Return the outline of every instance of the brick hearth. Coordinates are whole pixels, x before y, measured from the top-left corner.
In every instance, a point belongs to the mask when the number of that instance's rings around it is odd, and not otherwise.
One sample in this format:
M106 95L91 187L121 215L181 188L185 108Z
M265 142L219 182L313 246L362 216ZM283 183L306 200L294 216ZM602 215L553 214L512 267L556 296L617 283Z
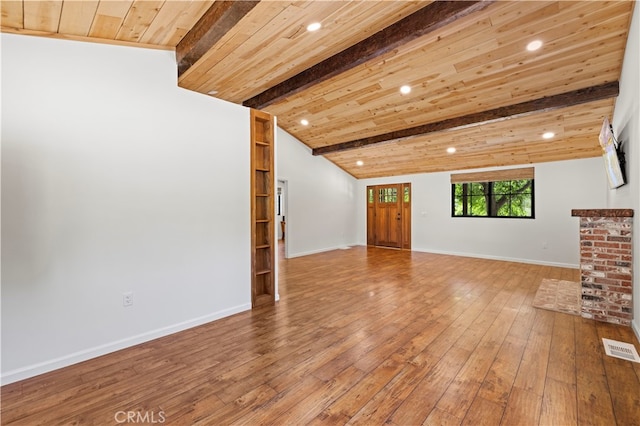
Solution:
M592 210L572 210L572 216L580 216L580 261L582 294L581 309L581 317L630 326L632 318L632 234L633 209L594 209Z

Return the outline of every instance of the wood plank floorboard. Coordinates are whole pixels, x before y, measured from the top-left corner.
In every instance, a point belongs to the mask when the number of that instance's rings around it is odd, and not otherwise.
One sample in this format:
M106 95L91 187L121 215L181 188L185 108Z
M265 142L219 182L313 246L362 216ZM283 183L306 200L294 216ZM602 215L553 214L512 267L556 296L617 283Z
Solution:
M602 337L640 345L630 328L534 308L531 304L542 278L579 280L579 271L575 269L374 248L356 247L280 261L279 303L223 319L23 381L1 387L0 421L2 425L117 424L116 413L129 411L156 417L146 419L173 425L450 425L640 425L640 364L605 356Z

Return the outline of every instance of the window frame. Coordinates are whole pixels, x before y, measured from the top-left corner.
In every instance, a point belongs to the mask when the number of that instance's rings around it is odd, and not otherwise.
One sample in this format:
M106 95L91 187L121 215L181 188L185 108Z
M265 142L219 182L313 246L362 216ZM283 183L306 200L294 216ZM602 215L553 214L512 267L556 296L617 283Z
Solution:
M472 182L461 182L451 183L451 218L487 218L510 219L535 219L535 178L529 178L527 179L515 179L495 180ZM530 190L531 196L531 216L499 216L491 211L491 202L487 207L487 215L473 215L468 213L460 215L455 215L456 197L456 185L463 185L463 199L467 199L473 196L469 192L469 186L475 183L488 184L489 188L489 197L494 197L494 183L499 182L512 181L514 180L531 180L531 186ZM467 203L463 203L463 213L467 208Z

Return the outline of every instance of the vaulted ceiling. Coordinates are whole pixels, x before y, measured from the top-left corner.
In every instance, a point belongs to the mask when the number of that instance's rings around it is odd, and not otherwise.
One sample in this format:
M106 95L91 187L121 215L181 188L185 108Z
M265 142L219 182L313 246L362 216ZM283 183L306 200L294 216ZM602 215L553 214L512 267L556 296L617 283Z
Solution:
M601 156L597 137L603 117L612 117L633 5L632 1L317 1L130 1L6 1L1 2L3 32L176 50L176 83L183 88L267 111L278 117L278 125L310 147L314 155L322 155L357 178L524 164ZM538 50L529 51L526 46L535 39L543 43ZM322 25L317 31L307 31L307 25L316 22ZM402 85L410 86L410 93L399 92ZM541 136L548 131L555 135L547 140Z

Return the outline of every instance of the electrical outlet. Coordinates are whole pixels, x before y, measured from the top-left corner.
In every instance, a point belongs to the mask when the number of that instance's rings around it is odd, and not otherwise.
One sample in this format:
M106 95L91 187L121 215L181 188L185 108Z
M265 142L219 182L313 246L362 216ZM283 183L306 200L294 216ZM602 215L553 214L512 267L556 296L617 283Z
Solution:
M124 293L123 294L123 307L133 306L133 292L126 292Z

